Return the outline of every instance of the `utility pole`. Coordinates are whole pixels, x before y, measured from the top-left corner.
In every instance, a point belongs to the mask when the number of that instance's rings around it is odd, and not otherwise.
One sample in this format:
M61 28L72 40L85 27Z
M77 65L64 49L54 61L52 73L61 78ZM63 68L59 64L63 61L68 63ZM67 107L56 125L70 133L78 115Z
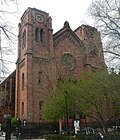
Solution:
M66 124L67 128L67 134L69 134L69 125L68 114L68 110L67 97L68 92L65 90L64 93L65 100L65 104L66 116L66 120L67 126Z

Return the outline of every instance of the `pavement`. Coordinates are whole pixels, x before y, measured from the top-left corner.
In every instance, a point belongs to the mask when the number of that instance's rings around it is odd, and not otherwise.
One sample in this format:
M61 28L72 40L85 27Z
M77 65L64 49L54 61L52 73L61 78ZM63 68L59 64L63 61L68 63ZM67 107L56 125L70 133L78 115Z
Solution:
M28 139L20 139L23 140L46 140L44 138L40 139L42 138L33 139L32 138ZM3 134L4 135L0 135L0 140L5 140L5 135ZM16 136L11 135L11 140L17 140Z
M23 140L44 140L46 139L41 139L37 138L39 139L20 139ZM5 137L1 136L0 135L0 140L5 140ZM15 137L11 137L11 140L17 140L17 138Z
M0 136L0 140L5 140L5 136ZM16 140L16 138L15 137L11 137L11 140Z

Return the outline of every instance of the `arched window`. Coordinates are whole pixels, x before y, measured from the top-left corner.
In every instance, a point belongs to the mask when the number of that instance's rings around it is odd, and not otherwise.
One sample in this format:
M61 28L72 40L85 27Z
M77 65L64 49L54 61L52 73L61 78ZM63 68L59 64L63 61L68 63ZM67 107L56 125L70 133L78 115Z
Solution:
M24 30L22 37L23 43L22 44L22 48L25 48L26 46L26 30Z
M39 40L39 29L37 27L35 30L35 39L37 43Z
M24 73L22 73L22 89L24 89Z
M43 102L44 101L39 101L39 110L42 110Z
M24 102L22 102L22 116L24 113Z
M41 29L40 32L40 42L43 42L43 29Z
M40 85L42 78L41 80L42 72L43 71L39 71L38 77L38 81Z

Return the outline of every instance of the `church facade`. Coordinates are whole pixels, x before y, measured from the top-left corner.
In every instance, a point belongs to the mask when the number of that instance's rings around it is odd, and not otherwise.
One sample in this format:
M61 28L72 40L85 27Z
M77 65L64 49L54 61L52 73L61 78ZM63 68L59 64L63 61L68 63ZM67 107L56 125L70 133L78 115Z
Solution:
M70 27L69 23L66 21L61 29L53 35L52 20L48 13L34 8L28 8L24 13L21 19L21 23L19 23L18 46L18 58L16 63L16 67L15 98L15 106L14 115L22 120L26 120L30 122L37 123L43 121L44 119L42 116L42 106L45 100L50 93L55 90L57 81L60 79L64 79L69 77L73 77L79 80L81 75L84 72L98 72L106 69L104 58L102 45L100 35L96 28L86 25L82 25L73 31Z

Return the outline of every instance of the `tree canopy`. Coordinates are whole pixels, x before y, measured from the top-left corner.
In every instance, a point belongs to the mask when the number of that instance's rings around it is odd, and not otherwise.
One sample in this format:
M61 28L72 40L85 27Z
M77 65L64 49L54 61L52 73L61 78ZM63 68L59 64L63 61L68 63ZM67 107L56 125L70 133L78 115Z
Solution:
M120 81L120 76L114 73L109 74L107 73L85 73L81 78L81 79L77 81L72 79L73 80L68 80L62 81L59 83L55 93L52 94L45 103L43 109L44 114L43 112L45 118L49 120L57 120L65 116L65 102L64 91L67 91L67 95L68 111L69 116L73 117L73 116L76 112L80 114L81 114L81 112L86 116L93 121L97 121L98 122L105 128L105 127L107 123L115 120L120 114L120 105L119 101L120 95L120 89L119 85Z
M114 66L117 63L113 63L114 62L119 61L120 59L120 1L118 0L96 0L94 1L93 1L88 10L88 12L92 17L95 21L95 25L100 31L101 32L104 44L104 52L106 53L107 61L112 61Z
M119 84L120 80L120 77L114 73L109 74L105 73L97 73L93 74L86 74L86 75L82 77L81 82L79 82L79 89L80 95L79 93L80 104L80 108L83 112L83 113L94 121L96 121L100 123L105 130L106 125L111 122L115 120L116 120L117 114L115 117L115 112L118 112L118 109L120 106L119 102L118 101L118 97L120 96L119 92L120 92ZM113 102L118 102L118 104L116 104L116 107L119 107L114 109Z
M0 70L1 76L7 76L5 75L10 73L9 72L10 67L8 70L8 65L16 63L14 62L13 62L9 59L8 61L8 55L9 55L13 54L11 55L13 56L15 52L14 52L16 49L15 45L17 44L17 35L15 34L16 30L16 29L13 24L16 19L17 19L19 10L18 9L18 4L17 0L1 0L0 3L0 67L1 65Z

